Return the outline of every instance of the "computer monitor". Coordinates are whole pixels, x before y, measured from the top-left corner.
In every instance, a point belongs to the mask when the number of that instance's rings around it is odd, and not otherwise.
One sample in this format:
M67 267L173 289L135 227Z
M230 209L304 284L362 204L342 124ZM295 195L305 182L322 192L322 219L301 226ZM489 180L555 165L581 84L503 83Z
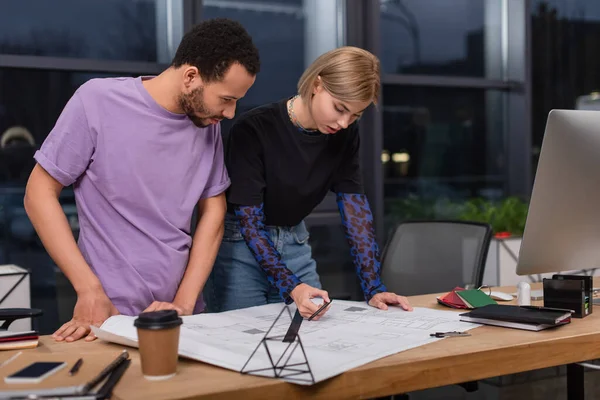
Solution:
M552 110L548 118L524 232L516 269L517 275L526 275L590 269L600 267L600 111Z

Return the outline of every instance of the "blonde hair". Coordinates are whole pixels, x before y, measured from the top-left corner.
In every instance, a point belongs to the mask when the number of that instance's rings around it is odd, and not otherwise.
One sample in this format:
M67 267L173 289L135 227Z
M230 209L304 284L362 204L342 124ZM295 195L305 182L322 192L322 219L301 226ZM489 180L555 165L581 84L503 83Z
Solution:
M377 104L380 88L380 62L376 56L365 50L356 47L346 46L332 50L321 55L305 70L300 79L297 86L299 94L310 109L312 101L313 90L319 77L323 88L339 101L369 101Z

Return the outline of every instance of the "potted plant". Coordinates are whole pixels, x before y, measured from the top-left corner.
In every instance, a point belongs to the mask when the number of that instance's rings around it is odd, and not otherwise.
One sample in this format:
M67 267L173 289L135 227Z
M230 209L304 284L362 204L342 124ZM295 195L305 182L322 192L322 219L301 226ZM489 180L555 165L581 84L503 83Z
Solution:
M458 219L490 223L494 234L489 250L485 268L484 279L485 284L496 286L515 285L525 278L516 275L516 267L528 211L528 203L517 197L508 197L498 202L493 202L482 199L474 199L465 203Z
M528 203L516 197L509 197L497 203L479 198L470 200L464 203L463 209L457 218L464 220L489 223L492 227L495 237L500 238L521 237L524 231L528 208Z

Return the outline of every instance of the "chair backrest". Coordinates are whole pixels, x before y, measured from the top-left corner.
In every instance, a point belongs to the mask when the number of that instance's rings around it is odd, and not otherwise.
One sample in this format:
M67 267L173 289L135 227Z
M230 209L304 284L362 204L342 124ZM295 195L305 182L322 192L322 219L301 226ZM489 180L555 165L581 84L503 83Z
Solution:
M493 230L489 224L464 221L408 221L398 225L393 232L384 250L382 257L382 281L390 291L403 295L416 295L451 291L456 286L464 287L469 284L479 287L482 283L485 264Z

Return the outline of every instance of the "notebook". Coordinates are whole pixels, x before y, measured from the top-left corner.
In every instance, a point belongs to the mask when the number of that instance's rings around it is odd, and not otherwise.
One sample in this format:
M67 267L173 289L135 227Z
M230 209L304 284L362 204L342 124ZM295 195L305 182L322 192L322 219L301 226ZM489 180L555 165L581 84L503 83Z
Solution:
M8 331L0 331L0 350L14 350L23 349L34 348L38 346L38 341L39 337L38 332L34 331L24 331L20 332Z
M469 290L460 291L456 293L463 301L467 306L467 307L472 309L482 307L488 305L497 305L497 302L481 290L477 289Z
M571 312L563 310L547 309L535 307L504 305L499 305L489 305L475 309L467 313L460 314L460 321L480 323L490 325L502 326L520 329L524 329L537 331L569 323L571 319Z
M467 316L461 316L460 320L464 322L478 323L480 324L519 329L534 331L539 331L559 326L564 325L570 322L570 319L558 324L552 325L545 324L525 323L514 322L497 320L481 318L471 318Z
M453 290L444 295L437 297L438 303L452 308L463 309L467 309L468 307L463 301L455 292L466 290L460 287L455 287Z

